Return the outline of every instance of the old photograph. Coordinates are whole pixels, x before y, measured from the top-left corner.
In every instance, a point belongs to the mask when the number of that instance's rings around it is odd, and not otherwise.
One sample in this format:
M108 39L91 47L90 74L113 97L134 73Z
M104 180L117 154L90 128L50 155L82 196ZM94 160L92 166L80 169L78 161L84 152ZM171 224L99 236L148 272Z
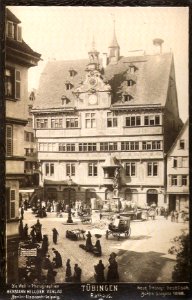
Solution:
M188 23L189 7L105 7L37 6L6 6L6 34L5 89L6 111L6 252L6 283L38 284L93 283L158 283L189 282L189 127L188 96Z

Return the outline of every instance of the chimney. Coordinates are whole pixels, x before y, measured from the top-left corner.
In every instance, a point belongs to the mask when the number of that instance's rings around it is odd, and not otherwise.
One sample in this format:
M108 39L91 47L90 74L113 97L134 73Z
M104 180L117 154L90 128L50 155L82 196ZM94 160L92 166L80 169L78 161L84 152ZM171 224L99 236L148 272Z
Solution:
M107 64L107 53L103 53L102 58L102 67L105 68L106 68Z
M165 41L159 38L157 38L153 40L153 45L156 46L156 50L155 53L158 54L162 54L162 45L164 42Z

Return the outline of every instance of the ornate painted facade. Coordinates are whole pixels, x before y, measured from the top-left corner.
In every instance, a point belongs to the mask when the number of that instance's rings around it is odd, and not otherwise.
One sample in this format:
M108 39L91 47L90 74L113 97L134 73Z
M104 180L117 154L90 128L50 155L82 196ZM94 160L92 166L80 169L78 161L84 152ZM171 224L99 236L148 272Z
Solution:
M41 177L40 182L44 189L46 199L63 202L67 205L74 204L85 206L92 206L93 209L109 207L113 192L114 173L118 167L120 174L120 181L118 191L122 204L127 200L132 200L141 206L154 202L161 206L166 206L165 187L165 155L175 139L181 127L182 123L179 116L174 69L173 53L124 57L120 56L120 49L114 32L112 42L109 47L109 57L105 54L101 60L94 45L88 53L88 60L65 61L58 61L48 62L40 79L40 84L33 110L35 131L38 144L38 159L41 166Z

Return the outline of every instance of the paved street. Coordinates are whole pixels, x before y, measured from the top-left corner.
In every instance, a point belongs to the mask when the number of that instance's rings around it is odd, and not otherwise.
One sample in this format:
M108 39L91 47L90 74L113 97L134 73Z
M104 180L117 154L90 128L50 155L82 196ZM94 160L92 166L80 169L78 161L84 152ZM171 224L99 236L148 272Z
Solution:
M42 233L48 235L49 241L49 253L52 259L53 255L51 249L54 247L61 253L63 261L63 267L57 270L56 282L63 283L65 279L66 262L69 257L71 261L72 272L75 263L78 263L82 270L82 281L94 282L94 265L97 264L100 258L94 256L79 248L79 244L86 242L84 240L74 241L65 238L65 234L66 230L75 229L82 229L91 231L93 245L96 240L94 233L101 233L102 236L100 240L103 254L101 258L105 266L107 271L107 267L109 255L112 251L116 253L119 269L120 281L125 282L162 282L171 281L171 273L175 263L175 256L167 254L171 244L171 239L181 233L182 229L188 230L188 223L172 223L170 219L166 220L159 215L156 220L140 221L131 221L131 235L129 239L122 236L119 242L116 237L110 236L106 241L105 234L109 221L104 217L100 222L97 215L93 220L92 224L82 224L78 218L72 218L77 225L66 225L67 214L63 214L62 218L56 217L56 213L48 213L47 218L40 219L42 226ZM23 224L27 223L29 227L36 223L36 218L30 211L26 211L24 216L24 220ZM58 244L54 245L52 241L52 230L55 226L59 233Z

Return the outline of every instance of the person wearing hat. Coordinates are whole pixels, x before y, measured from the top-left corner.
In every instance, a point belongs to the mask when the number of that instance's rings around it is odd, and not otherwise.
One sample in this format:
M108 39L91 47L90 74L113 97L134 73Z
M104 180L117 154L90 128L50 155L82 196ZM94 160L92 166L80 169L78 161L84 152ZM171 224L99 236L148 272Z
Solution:
M94 266L95 272L95 278L96 282L105 282L104 271L105 268L102 262L102 259L101 261L100 259L98 264Z
M38 218L37 221L37 222L34 226L36 234L36 238L37 242L41 242L42 240L42 232L41 231L42 225L39 220Z
M119 280L118 265L116 259L116 255L113 251L110 255L109 260L109 264L107 276L107 282L118 282Z
M93 249L92 241L91 238L92 236L89 230L88 232L86 242L86 243L85 247L87 252L91 252Z
M53 250L53 252L55 256L53 259L53 264L54 268L58 268L62 267L62 259L60 254L57 250Z
M81 282L81 275L82 271L80 267L79 268L78 264L75 264L74 269L73 282Z
M67 259L66 267L65 282L71 282L72 280L72 274L71 270L70 259Z
M55 229L57 228L54 228L52 229L53 233L53 243L56 244L57 244L57 239L58 235L59 235L57 230Z
M93 251L95 255L100 256L102 255L102 251L100 242L99 238L100 236L99 235L95 235L97 239L97 240L93 248Z

